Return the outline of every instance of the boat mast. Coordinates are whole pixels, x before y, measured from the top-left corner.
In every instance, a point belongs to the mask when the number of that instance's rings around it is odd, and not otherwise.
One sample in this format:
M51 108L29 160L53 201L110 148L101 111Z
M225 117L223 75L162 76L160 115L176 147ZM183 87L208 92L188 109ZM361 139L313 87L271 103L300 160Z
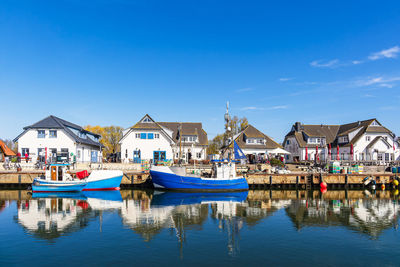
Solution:
M182 134L181 132L182 128L182 124L180 124L178 128L179 138L179 155L178 164L181 165L182 155Z
M232 143L232 147L233 147L233 137L231 129L230 124L231 119L229 113L229 101L227 101L226 108L226 112L224 116L226 124L225 123L225 128L228 138L228 150L230 154L228 158L229 161L231 161L232 157L233 151L231 147L230 146ZM231 141L232 142L230 144L229 142L229 138Z

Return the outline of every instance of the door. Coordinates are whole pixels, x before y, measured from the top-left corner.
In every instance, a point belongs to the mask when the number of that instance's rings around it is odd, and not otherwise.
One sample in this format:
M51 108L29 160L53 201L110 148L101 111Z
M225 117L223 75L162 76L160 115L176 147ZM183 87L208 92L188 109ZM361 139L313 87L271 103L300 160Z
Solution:
M96 163L97 161L98 151L91 151L91 161L92 163Z
M51 166L51 180L55 181L56 179L57 181L57 167L55 166Z
M141 163L141 152L140 150L136 150L134 151L133 152L133 162L136 163Z
M166 159L166 151L154 151L153 154L153 158L154 162L161 161L165 161Z

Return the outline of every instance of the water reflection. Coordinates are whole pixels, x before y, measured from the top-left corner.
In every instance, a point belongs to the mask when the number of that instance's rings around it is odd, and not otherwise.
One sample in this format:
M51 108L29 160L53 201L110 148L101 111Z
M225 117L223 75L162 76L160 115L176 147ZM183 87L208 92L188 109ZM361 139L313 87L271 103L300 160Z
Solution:
M155 238L166 229L171 233L182 248L187 238L187 231L191 230L200 231L204 230L205 223L209 220L214 222L215 230L225 233L228 253L234 255L239 251L239 234L246 227L255 227L281 209L289 217L295 228L299 231L307 227L318 227L341 226L365 235L373 239L378 238L384 230L398 227L399 205L398 198L388 191L375 193L366 191L334 191L323 194L319 192L295 191L264 191L260 190L238 193L218 193L214 194L198 193L184 193L130 190L106 192L88 192L76 194L38 194L30 195L24 191L0 192L0 212L9 206L9 200L17 200L17 214L15 220L27 231L39 238L54 241L60 236L81 230L87 226L92 218L102 220L102 213L106 211L117 214L121 219L124 226L140 236L144 241L149 242Z

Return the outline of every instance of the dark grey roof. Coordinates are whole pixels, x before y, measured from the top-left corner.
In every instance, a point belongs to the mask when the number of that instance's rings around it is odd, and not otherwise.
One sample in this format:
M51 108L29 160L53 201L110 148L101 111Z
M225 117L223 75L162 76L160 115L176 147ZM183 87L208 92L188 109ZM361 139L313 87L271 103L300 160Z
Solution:
M51 115L29 126L23 127L24 131L18 136L14 139L14 142L18 141L18 140L24 133L30 129L62 129L72 138L78 143L95 146L102 146L100 142L96 142L88 138L85 139L78 136L72 131L69 128L69 127L77 130L83 133L90 134L101 139L101 135L99 135L84 129L80 126L67 121L52 115Z

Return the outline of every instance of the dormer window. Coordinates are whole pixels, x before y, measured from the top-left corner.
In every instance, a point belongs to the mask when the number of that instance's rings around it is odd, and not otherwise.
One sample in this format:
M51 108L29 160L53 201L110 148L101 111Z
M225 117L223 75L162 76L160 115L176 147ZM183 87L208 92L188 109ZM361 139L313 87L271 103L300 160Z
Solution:
M338 138L338 143L345 143L349 142L348 137L349 136L342 136Z
M371 124L371 126L381 126L375 121L374 120Z
M151 123L152 122L150 118L149 117L145 117L147 118L144 118L142 122L145 123Z

